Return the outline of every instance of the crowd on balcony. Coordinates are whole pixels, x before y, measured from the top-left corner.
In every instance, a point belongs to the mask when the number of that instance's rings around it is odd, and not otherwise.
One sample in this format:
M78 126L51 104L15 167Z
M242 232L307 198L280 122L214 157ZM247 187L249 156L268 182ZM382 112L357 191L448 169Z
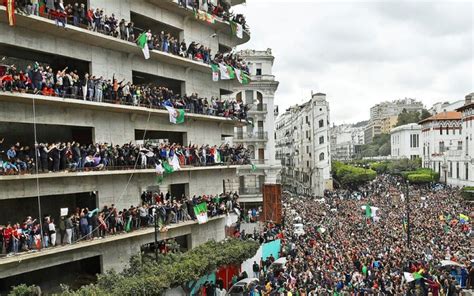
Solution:
M107 143L83 144L72 142L39 143L35 145L23 145L19 142L9 147L3 147L3 138L0 142L0 175L8 175L36 173L80 171L128 169L134 168L139 169L153 168L165 161L172 163L175 158L180 166L207 166L227 164L241 165L250 164L250 153L241 145L232 146L228 144L216 145L200 145L192 144L185 146L173 143L149 144L138 144L128 143L121 145L115 145ZM38 166L36 171L36 162Z
M286 264L280 268L269 269L269 264L263 262L254 269L255 277L261 278L259 285L250 289L260 290L255 294L266 295L280 294L319 295L459 295L461 287L474 288L474 260L472 252L472 223L473 207L467 201L463 201L458 189L441 186L409 185L409 201L405 194L405 187L401 178L382 174L375 180L351 192L340 190L326 192L324 198L300 197L285 195L283 200L285 217L281 250L280 255L287 258ZM303 233L293 223L304 224ZM410 213L409 225L407 219L407 209ZM410 231L410 246L408 242L408 231ZM444 264L440 260L449 260ZM372 210L366 211L367 205Z
M197 42L193 41L188 45L185 40L180 41L178 37L164 31L158 32L154 32L150 29L136 27L133 21L119 20L114 13L107 15L102 8L89 9L82 3L69 4L65 5L62 0L45 0L23 1L17 1L16 9L18 13L40 15L55 19L58 25L62 25L71 24L75 26L83 27L93 31L131 42L135 43L138 37L142 32L146 32L147 40L147 44L150 50L157 50L175 55L209 64L213 61L211 52L211 48ZM220 16L227 20L231 17L235 21L242 24L245 28L245 18L241 14L234 16L222 7L227 7L224 1L219 0L219 4L214 7L211 3L209 8L216 12L216 16ZM233 55L224 62L230 61L229 65L243 69L248 69L243 61ZM222 55L222 53L217 53L216 56ZM39 8L44 6L44 10Z
M179 5L185 8L190 8L194 10L200 10L208 13L225 21L233 21L242 25L244 29L248 29L246 24L246 20L243 14L233 14L229 1L221 0L178 0Z
M48 65L41 65L36 62L31 65L27 65L25 69L19 69L14 65L6 67L0 67L0 90L14 92L28 93L98 102L103 102L155 108L164 108L164 105L186 110L186 112L245 120L247 116L248 106L235 100L223 100L213 97L209 99L200 97L197 93L186 95L175 94L171 89L151 83L140 85L135 85L130 82L120 81L114 77L110 80L103 77L90 76L87 72L81 78L77 71L67 68L60 70L54 70ZM225 56L218 56L219 60L226 60ZM232 59L226 62L232 63Z
M55 220L51 214L45 214L41 221L28 216L23 221L14 223L8 222L4 225L0 225L0 254L14 254L25 251L36 250L75 243L75 242L103 238L109 235L116 235L150 227L154 227L156 222L160 232L167 232L170 225L192 220L196 220L194 206L203 202L207 203L208 217L214 217L224 215L240 208L237 200L239 194L230 192L217 195L200 195L175 197L168 192L166 194L157 192L144 192L141 197L143 202L138 206L132 206L121 210L113 204L109 206L105 205L100 209L76 208Z

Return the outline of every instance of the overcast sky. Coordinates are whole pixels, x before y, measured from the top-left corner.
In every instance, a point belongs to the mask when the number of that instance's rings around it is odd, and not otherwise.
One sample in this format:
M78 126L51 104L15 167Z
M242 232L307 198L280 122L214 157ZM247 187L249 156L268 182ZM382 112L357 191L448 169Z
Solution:
M308 101L311 91L326 93L331 107L331 122L342 123L351 123L369 118L369 107L381 101L410 97L421 100L428 108L434 103L440 101L455 101L474 91L474 1L370 1L343 1L247 0L247 4L234 7L236 11L245 13L251 32L251 41L238 49L249 48L263 50L271 47L276 58L273 70L280 85L275 97L281 112L291 105Z

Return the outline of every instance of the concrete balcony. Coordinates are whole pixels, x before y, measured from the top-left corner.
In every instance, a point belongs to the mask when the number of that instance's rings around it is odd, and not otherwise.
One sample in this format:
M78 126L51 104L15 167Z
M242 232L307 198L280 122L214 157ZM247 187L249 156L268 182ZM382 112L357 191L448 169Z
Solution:
M233 140L233 141L237 143L244 142L263 142L268 141L268 132L256 132L254 133L237 133L236 139L235 137Z
M179 5L177 0L146 0L149 2L157 6L182 16L185 17L185 22L190 19L194 19L195 18L193 9L189 7L185 8ZM221 33L226 35L231 36L231 41L236 45L240 45L246 43L250 40L250 33L244 30L242 39L233 36L231 28L229 22L221 20L216 18L214 23L210 23L203 21L200 23L209 25L213 29L217 32L221 32ZM232 5L236 5L245 2L245 0L232 0Z
M131 256L139 253L142 245L153 243L155 231L153 227L133 231L129 233L110 236L100 239L89 241L83 241L68 245L51 248L43 249L41 251L21 253L15 256L0 258L0 279L67 263L97 256L101 256L101 268L102 272L112 269L119 271L123 269L128 263ZM188 248L191 249L205 242L211 237L217 241L225 239L225 216L210 218L206 224L199 225L196 221L184 222L170 225L168 232L158 233L158 240L162 240L182 236L187 236Z
M54 36L79 42L90 45L126 53L131 57L135 55L139 56L143 56L141 49L135 43L126 41L110 36L71 25L67 25L67 29L56 26L55 21L43 17L31 15L27 16L16 13L16 25L10 29L14 30L16 27L36 31L41 34L49 34ZM156 50L150 50L150 59L164 63L178 66L207 73L211 73L211 68L207 64ZM0 6L0 22L8 23L5 6ZM178 6L171 1L156 1L169 6ZM249 38L243 43L247 42ZM178 7L181 10L185 10Z
M29 180L33 179L36 180L37 178L41 180L45 179L56 178L76 178L81 177L104 176L109 176L126 175L133 174L142 175L151 174L155 175L156 173L155 169L135 169L109 170L108 169L102 170L97 170L74 172L58 172L46 173L34 174L12 175L0 175L0 181ZM219 169L236 169L243 166L235 165L216 165L214 166L205 166L195 167L189 166L183 167L175 173L184 172L192 172L205 171Z
M106 103L86 101L75 99L37 95L22 93L18 93L4 92L0 91L0 102L24 103L31 104L35 101L35 104L39 105L69 107L93 110L102 111L133 114L140 115L148 115L149 111L153 115L162 116L168 118L169 114L167 110L150 108L137 106L125 105ZM210 121L217 122L221 124L231 124L235 126L240 126L244 125L238 120L233 120L230 118L190 113L186 113L186 118L202 121Z

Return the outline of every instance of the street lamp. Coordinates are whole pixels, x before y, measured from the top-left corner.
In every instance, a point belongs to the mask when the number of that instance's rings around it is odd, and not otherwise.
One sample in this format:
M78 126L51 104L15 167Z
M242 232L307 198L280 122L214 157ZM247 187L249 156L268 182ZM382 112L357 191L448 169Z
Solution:
M410 217L409 192L409 180L406 180L406 208L407 226L407 246L410 250L411 236L411 232Z

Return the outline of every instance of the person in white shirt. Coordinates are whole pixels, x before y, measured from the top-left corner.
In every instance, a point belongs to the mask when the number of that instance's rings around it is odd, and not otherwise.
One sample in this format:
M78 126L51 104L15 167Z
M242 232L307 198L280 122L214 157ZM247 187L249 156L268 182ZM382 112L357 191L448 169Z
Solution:
M56 229L54 224L54 220L52 217L49 224L50 240L51 246L55 246L56 244Z

